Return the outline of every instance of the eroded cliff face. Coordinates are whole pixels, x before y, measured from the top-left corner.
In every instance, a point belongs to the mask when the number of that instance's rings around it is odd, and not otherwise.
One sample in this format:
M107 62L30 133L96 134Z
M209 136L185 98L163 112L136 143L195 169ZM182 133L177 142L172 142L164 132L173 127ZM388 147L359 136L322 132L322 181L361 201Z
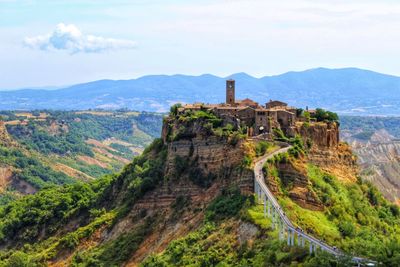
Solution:
M357 181L357 177L359 174L359 167L357 163L357 157L352 151L350 146L345 143L339 143L337 147L326 149L313 147L309 152L307 156L310 163L315 164L323 170L337 176L337 178L343 182L352 183Z
M133 206L131 214L116 225L108 238L114 238L127 229L133 227L132 218L145 211L147 215L156 214L162 217L163 223L156 226L152 233L132 256L127 266L137 266L148 254L160 252L173 240L188 233L199 225L202 221L204 214L203 212L210 202L225 188L232 186L238 186L243 193L253 193L253 170L241 167L246 148L244 140L233 140L227 137L220 137L210 134L209 129L204 127L202 122L187 124L182 129L182 124L174 120L164 121L163 138L167 145L167 156L165 166L165 178L162 184L152 191L148 193ZM177 131L181 131L179 137ZM176 136L172 140L171 136Z
M287 191L287 195L300 206L312 210L322 210L323 206L318 199L316 195L310 188L311 184L307 175L307 171L305 167L307 163L305 159L301 159L297 160L293 160L275 163L277 164L275 166L278 173L279 178L273 177L270 173L267 177L266 182L268 186L275 195L283 194L283 189Z
M10 137L5 126L4 122L0 120L0 146L5 145L3 146L8 146L15 145L15 144Z
M358 173L357 158L353 153L350 146L340 141L339 136L339 125L335 122L318 122L309 124L299 123L296 126L296 132L301 136L306 147L309 149L307 157L309 161L322 169L335 175L342 181L356 182Z
M358 161L361 171L361 176L362 178L371 182L378 187L385 197L389 200L400 205L400 141L399 141L385 130L381 129L373 133L369 139L365 140L356 139L352 137L355 133L348 132L343 132L343 137L351 146L358 157Z

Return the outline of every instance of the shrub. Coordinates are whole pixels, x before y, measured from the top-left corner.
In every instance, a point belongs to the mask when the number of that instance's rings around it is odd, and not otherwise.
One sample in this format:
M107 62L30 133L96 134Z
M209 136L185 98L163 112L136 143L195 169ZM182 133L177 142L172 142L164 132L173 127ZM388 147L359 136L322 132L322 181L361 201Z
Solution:
M339 118L337 114L333 112L327 111L323 109L319 108L317 108L314 116L312 117L314 118L318 121L323 121L338 122L339 120Z
M106 242L98 247L82 252L78 252L74 257L71 266L120 266L129 259L132 254L139 246L147 235L152 231L153 227L154 218L148 217L145 222L136 229L130 232L120 235L117 239Z
M174 116L176 116L178 114L178 110L181 106L182 108L182 104L178 103L176 105L175 103L172 107L171 105L170 112L170 114Z
M265 154L268 150L271 146L272 148L272 144L266 141L262 141L258 142L255 148L256 155L257 157L265 155Z
M31 258L31 256L23 252L19 251L13 253L4 266L7 267L30 267L41 266Z
M252 163L252 159L249 155L245 155L242 160L242 162L241 167L244 168L250 167Z
M189 179L195 184L203 188L209 188L214 180L216 179L216 175L213 173L209 172L208 174L204 174L203 170L200 168L194 167L194 166L190 168L189 175Z
M338 226L339 230L341 233L343 237L353 237L355 233L355 229L354 225L350 222L344 221L340 221Z
M206 220L219 220L230 217L238 215L239 212L246 200L245 196L241 195L239 188L230 188L228 189L222 190L221 195L216 198L208 207L206 211L205 216Z
M286 136L281 129L277 128L273 128L273 132L276 140L284 142L290 141L289 140Z

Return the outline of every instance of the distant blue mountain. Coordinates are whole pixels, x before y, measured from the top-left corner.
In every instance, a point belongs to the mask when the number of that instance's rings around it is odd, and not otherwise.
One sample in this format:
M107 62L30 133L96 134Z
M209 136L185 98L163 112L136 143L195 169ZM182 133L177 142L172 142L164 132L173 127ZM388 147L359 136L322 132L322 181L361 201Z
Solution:
M112 109L126 108L138 110L153 111L167 111L170 105L176 102L188 103L193 102L219 103L225 100L225 79L231 78L236 80L236 86L237 98L251 98L263 104L270 99L277 99L287 102L291 105L301 107L321 107L345 114L372 115L400 115L400 77L393 76L355 68L334 69L318 68L299 72L290 72L279 75L256 78L244 73L233 74L227 77L219 77L208 74L198 76L178 75L152 75L130 80L102 80L70 86L62 89L50 90L27 89L12 91L0 91L0 110L29 109L61 109L65 110L97 108Z

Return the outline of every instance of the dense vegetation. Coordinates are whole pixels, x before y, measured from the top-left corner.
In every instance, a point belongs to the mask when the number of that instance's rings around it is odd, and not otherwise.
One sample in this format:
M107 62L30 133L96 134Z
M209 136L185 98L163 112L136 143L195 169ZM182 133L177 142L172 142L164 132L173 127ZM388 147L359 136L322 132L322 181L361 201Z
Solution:
M105 187L109 183L109 179L104 179L90 185L81 183L62 187L55 187L38 192L34 195L30 195L13 202L5 206L0 209L0 216L1 220L0 227L0 243L21 241L26 242L31 242L37 239L42 232L43 226L48 226L45 228L46 234L52 234L73 216L93 205L97 199L98 195L102 193Z
M13 136L30 147L45 153L53 153L63 155L67 153L74 153L92 155L90 147L84 141L90 138L98 140L104 140L111 137L125 141L137 145L144 146L150 143L152 139L159 136L161 128L161 115L150 113L124 112L86 112L48 111L40 111L48 116L42 120L28 119L28 125L7 125L8 132ZM15 119L15 114L8 112L1 112L3 118L8 121ZM60 129L55 132L50 132L48 128L52 124ZM135 130L134 124L138 127ZM16 117L22 119L25 117Z
M336 113L319 108L316 109L315 112L311 112L300 108L296 110L296 114L298 117L302 117L306 119L306 122L308 122L312 119L318 122L339 122L339 117Z
M309 255L307 249L296 247L290 247L278 240L278 233L271 228L271 221L263 217L262 207L256 204L253 197L246 197L240 194L239 190L232 188L222 192L208 207L206 211L206 216L202 227L186 236L172 242L163 253L149 257L140 265L144 267L191 266L284 266L301 263L305 266L335 266L348 263L347 259L335 259L331 256L320 252L317 257L313 254ZM239 238L241 231L245 231L243 236ZM243 240L238 242L238 238Z
M20 170L16 175L16 177L25 181L37 188L42 188L48 185L61 184L66 184L73 183L74 180L63 173L55 171L49 167L42 164L37 158L33 157L27 156L22 152L15 148L8 148L0 146L0 162L7 165L12 166Z
M311 117L316 119L318 122L327 121L334 122L338 122L339 120L339 118L337 114L333 112L329 111L319 108L317 108L314 115L313 113L311 116Z
M0 148L0 165L12 169L12 181L0 195L0 204L6 203L25 191L15 185L15 179L24 180L37 189L52 185L70 184L79 180L85 181L121 170L126 163L143 150L145 146L151 142L155 136L159 136L161 128L162 115L153 113L140 113L123 110L119 111L84 111L76 112L40 110L29 112L7 111L0 111L1 120L5 121L6 132L13 140L13 144L1 143Z
M69 154L81 154L91 156L95 156L89 146L84 142L85 140L82 136L72 132L62 132L56 136L49 133L43 129L44 125L39 125L43 123L39 123L38 125L31 120L27 126L20 125L12 126L7 127L10 134L24 145L39 152L46 154L54 153L63 156Z
M142 155L135 158L133 162L125 167L121 174L107 176L86 184L80 183L59 187L46 188L33 195L27 196L0 207L0 244L15 245L19 250L5 250L0 253L0 265L14 266L12 262L28 260L30 266L35 266L56 257L61 249L74 249L82 239L87 238L102 226L111 226L126 215L136 200L152 189L162 180L166 153L165 146L158 138ZM72 261L78 266L96 266L100 261L107 266L117 266L126 260L151 230L151 226L155 223L155 218L143 214L144 222L136 228L131 230L114 240L105 243L98 247L77 253ZM65 234L61 237L56 236L73 220L77 220L73 223L80 227L73 229L68 229L69 233ZM28 243L34 243L31 247ZM22 248L19 244L25 244Z

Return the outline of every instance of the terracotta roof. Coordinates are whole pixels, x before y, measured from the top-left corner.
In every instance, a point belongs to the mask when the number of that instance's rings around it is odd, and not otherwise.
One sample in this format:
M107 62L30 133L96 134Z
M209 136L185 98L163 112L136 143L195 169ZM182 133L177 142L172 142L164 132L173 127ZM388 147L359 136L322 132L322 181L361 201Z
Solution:
M218 106L213 108L216 108L214 109L229 110L240 110L248 108L249 107L239 106L235 107L231 106Z

